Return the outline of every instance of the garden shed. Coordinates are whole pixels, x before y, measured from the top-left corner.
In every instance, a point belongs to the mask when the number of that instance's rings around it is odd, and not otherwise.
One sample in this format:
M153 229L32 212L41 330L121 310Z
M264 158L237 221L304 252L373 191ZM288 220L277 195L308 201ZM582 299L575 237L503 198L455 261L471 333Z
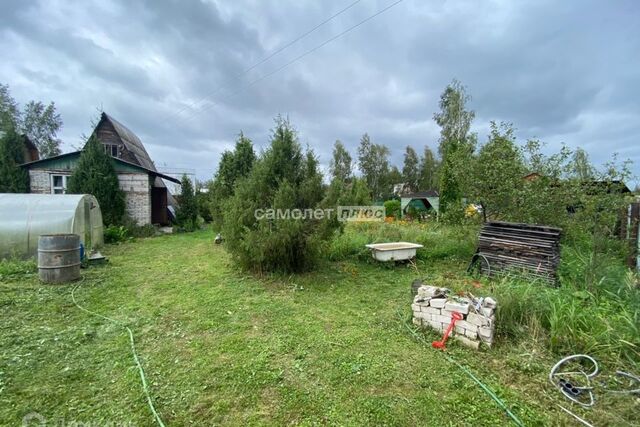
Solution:
M101 211L97 200L91 195L16 194L15 194L0 194L0 258L12 256L28 257L37 255L38 240L39 236L45 234L73 233L78 234L86 251L100 247L103 243L103 227Z
M428 190L402 195L401 198L401 208L403 217L407 212L409 206L413 206L420 210L426 210L433 209L436 213L439 212L439 194L437 190Z

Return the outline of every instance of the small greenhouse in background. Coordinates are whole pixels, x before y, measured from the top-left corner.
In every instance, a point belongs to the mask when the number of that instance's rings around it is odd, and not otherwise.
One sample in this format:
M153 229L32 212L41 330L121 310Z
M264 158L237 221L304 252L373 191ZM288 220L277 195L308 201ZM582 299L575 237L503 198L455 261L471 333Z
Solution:
M88 195L23 194L0 194L0 258L15 256L22 257L28 257L37 255L39 235L52 234L72 233L78 235L87 252L103 245L103 225L100 207L95 197Z

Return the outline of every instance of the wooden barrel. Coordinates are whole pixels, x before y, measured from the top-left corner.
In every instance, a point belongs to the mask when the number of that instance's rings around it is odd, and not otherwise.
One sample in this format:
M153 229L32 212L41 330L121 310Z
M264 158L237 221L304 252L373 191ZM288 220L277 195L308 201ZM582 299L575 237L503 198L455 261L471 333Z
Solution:
M39 236L38 245L38 267L40 280L46 283L63 283L79 279L81 262L80 255L80 237L75 234L56 234L54 235L43 235Z

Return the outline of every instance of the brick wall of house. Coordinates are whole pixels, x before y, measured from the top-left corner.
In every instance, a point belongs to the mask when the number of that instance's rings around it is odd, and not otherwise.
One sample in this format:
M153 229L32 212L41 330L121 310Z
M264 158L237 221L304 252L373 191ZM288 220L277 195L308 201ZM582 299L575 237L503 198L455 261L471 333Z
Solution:
M119 187L124 191L125 195L126 209L127 214L135 220L138 225L151 224L151 185L149 175L145 173L118 173ZM40 169L30 169L29 172L31 193L46 194L51 194L51 180L50 175L55 174L70 175L70 170Z
M54 170L45 170L29 169L30 191L31 193L42 194L51 194L51 187L50 174L57 172ZM68 171L65 171L65 174L68 174Z
M119 173L118 176L120 187L125 193L126 210L128 215L135 220L138 225L151 224L151 187L149 175L141 173Z

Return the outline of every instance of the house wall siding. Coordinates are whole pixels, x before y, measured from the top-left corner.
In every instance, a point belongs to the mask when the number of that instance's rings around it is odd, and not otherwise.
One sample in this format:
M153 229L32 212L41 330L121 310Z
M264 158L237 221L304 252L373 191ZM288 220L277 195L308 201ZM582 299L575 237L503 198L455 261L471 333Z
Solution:
M125 192L126 213L135 220L138 225L151 224L151 189L150 176L145 173L118 173L119 186ZM29 172L31 193L44 194L51 194L51 174L59 174L70 175L69 169L30 169Z

